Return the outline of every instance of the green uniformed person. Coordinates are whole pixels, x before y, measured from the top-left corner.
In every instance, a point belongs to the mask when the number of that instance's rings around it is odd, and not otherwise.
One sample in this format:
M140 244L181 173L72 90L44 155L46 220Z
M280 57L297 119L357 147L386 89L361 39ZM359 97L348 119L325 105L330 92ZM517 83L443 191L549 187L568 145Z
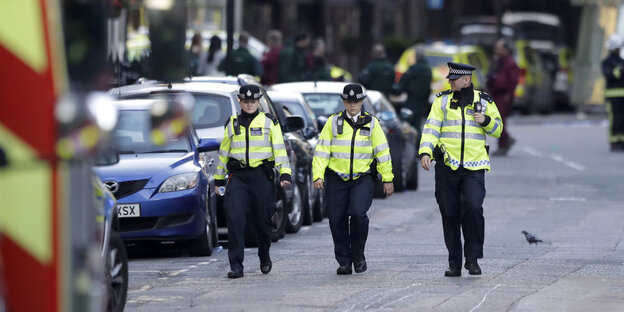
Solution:
M377 118L362 110L363 101L366 96L360 84L349 84L344 87L342 97L346 109L330 116L322 130L315 151L313 162L313 177L315 189L325 189L328 216L335 249L335 257L339 264L336 274L351 274L353 265L356 273L364 272L367 268L364 252L368 231L369 220L366 214L372 203L375 169L374 160L383 183L384 192L389 196L393 193L393 177L390 151L385 135Z
M373 59L362 71L362 72L358 78L359 83L368 89L380 91L387 96L390 96L395 79L394 72L394 68L391 62L387 59L385 50L383 44L376 44L373 48L372 54Z
M471 81L472 72L475 68L469 65L449 62L449 73L448 78L452 89L438 93L424 127L419 152L422 168L429 170L432 155L435 159L435 196L441 212L445 243L449 253L449 269L445 272L445 276L461 276L462 252L461 232L463 232L464 244L465 267L471 275L481 275L481 270L476 260L483 257L484 230L483 203L486 192L485 188L484 172L490 170L490 161L485 144L487 135L499 137L503 127L499 111L489 95L481 91L474 90Z
M410 124L419 131L421 131L421 120L425 111L429 103L429 98L431 91L431 84L432 74L431 69L425 57L425 50L419 46L415 51L416 63L410 66L406 72L402 75L400 80L397 85L397 93L407 92L407 99L403 106L412 110L413 114Z
M624 60L620 55L620 51L622 44L622 40L617 34L613 34L609 39L607 43L609 54L606 59L602 62L602 70L605 77L606 85L604 96L608 115L609 125L609 137L610 147L612 152L624 152Z
M310 35L302 33L295 37L294 43L290 42L284 47L280 53L278 61L279 66L278 69L278 82L280 83L304 81L309 79L309 73L306 58L306 51L310 44Z
M228 69L226 66L227 57L222 60L217 69L224 72L228 75L236 76L240 74L247 74L260 77L263 75L263 70L259 61L251 54L247 48L249 36L249 33L244 32L239 35L238 44L238 48L231 53L231 64Z
M245 85L240 87L238 96L241 108L240 114L232 116L226 123L224 137L219 150L219 161L215 175L215 186L217 193L219 187L226 185L225 174L229 173L224 201L228 230L228 254L231 270L228 274L228 278L238 278L243 276L244 243L246 216L247 214L257 229L258 249L261 271L264 275L270 272L272 265L269 253L272 229L272 216L275 211L276 192L273 171L274 166L279 169L281 187L288 187L291 183L291 170L284 143L281 129L275 117L258 111L259 99L262 95L260 87L253 85Z

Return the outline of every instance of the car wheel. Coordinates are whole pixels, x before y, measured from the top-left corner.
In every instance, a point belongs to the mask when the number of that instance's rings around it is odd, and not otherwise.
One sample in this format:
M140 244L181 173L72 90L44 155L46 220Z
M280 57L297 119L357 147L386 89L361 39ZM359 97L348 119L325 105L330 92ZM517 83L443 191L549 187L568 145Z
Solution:
M272 218L273 224L273 229L271 237L271 241L275 242L284 237L285 236L287 212L286 211L286 203L287 201L285 192L282 190L278 190L278 199L276 203L276 207L275 212Z
M123 242L119 235L116 231L111 231L111 235L108 249L108 253L106 257L106 275L108 294L107 311L119 312L123 311L126 302L128 285L128 260L126 250Z
M302 206L303 206L300 188L301 188L296 182L291 186L294 187L293 192L293 197L290 204L290 208L288 212L286 222L287 220L287 224L286 233L297 233L300 229L302 224L303 218L302 212L303 214Z
M187 248L189 255L193 257L210 256L212 252L218 241L214 240L214 232L217 228L213 228L216 221L211 212L211 206L208 202L205 217L205 222L204 228L202 232L198 238L193 240L188 244Z
M373 197L376 198L386 198L386 194L384 192L383 187L383 183L380 181L375 181L373 193Z
M394 179L394 190L397 192L401 192L405 190L405 188L403 176L404 172L403 167L402 158L403 157L399 156L395 158L397 159L392 159L392 163Z
M313 211L316 200L317 193L314 188L311 175L308 175L306 181L306 185L302 195L303 211L303 225L311 225L314 220Z
M407 179L407 189L410 190L417 190L418 188L418 178L419 164L418 159L415 159L409 171L409 173Z

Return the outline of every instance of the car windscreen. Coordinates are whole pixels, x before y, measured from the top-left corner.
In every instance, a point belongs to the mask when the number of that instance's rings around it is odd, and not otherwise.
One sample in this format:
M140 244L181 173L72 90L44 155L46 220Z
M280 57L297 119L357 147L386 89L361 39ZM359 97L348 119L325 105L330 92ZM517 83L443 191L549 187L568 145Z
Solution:
M425 58L430 66L433 67L443 66L445 67L447 66L447 62L453 62L453 57L450 55L426 55Z
M227 120L232 114L232 102L229 97L206 94L193 94L195 101L191 118L193 126L197 129L217 127L223 126Z
M150 115L147 110L120 110L118 122L115 131L113 139L116 150L121 154L167 153L169 152L182 153L191 152L191 148L188 136L183 136L177 139L172 140L163 146L158 146L152 143L151 138Z
M305 93L303 95L305 99L314 113L319 116L328 116L340 111L344 110L344 105L341 98L339 94L333 93ZM363 106L364 110L370 113L374 113L371 106L370 101L365 100Z

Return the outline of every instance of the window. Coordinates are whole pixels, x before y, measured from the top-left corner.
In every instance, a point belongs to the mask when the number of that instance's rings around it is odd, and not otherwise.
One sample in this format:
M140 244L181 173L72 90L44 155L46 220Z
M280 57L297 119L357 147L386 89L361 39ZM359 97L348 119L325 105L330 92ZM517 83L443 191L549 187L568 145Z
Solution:
M119 113L119 118L115 132L114 139L114 143L116 148L120 154L164 153L170 152L185 153L191 151L190 143L187 135L172 140L163 146L157 146L152 143L151 138L150 116L148 110L121 110Z

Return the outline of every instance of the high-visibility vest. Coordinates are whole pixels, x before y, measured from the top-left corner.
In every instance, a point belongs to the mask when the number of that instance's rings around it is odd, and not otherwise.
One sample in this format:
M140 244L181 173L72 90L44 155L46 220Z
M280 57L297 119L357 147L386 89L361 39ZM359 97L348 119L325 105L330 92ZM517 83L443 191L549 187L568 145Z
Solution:
M475 90L473 104L455 108L450 107L452 92L449 90L438 93L424 127L419 148L419 155L425 154L432 155L435 147L440 146L444 155L444 163L455 170L461 166L470 170L490 169L490 163L489 156L485 148L486 136L500 137L503 126L499 111L489 95L483 92ZM473 117L476 103L480 103L482 112L490 118L489 123L483 126L477 123Z
M313 161L313 180L324 179L325 170L328 168L336 173L345 181L358 179L360 176L370 173L372 160L377 159L377 170L381 174L383 182L392 182L393 178L392 166L389 146L384 133L376 117L364 112L359 117L361 125L355 128L347 120L346 112L342 111L329 117L321 132L315 151Z
M275 161L275 165L281 174L291 174L291 170L289 160L286 151L281 128L276 119L269 117L261 111L251 122L247 128L239 124L238 116L231 116L225 127L224 137L221 143L219 151L219 161L215 175L215 180L223 180L226 173L226 165L229 158L234 158L249 167L255 168L261 165L264 160Z

